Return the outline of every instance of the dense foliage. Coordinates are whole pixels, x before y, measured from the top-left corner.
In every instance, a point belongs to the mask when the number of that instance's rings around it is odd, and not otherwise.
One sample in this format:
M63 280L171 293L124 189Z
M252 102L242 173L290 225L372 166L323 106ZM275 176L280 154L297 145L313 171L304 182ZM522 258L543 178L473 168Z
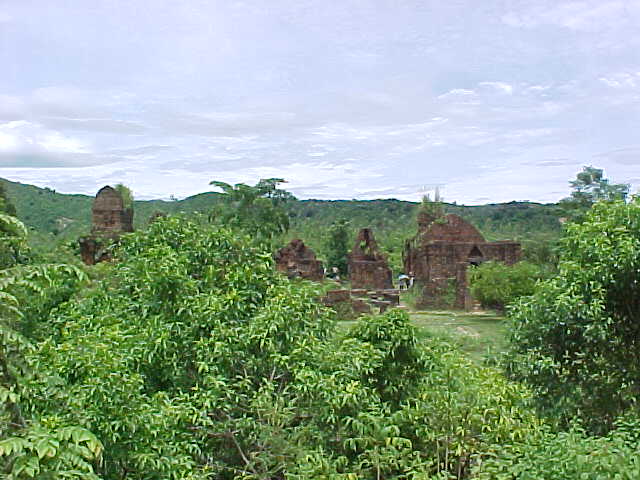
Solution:
M0 213L0 269L7 268L19 263L27 248L27 231L23 223L11 215Z
M523 261L512 265L506 265L500 262L489 261L470 269L470 287L473 298L479 301L483 307L501 310L519 298L533 293L537 281L543 277L540 267L534 264Z
M70 295L84 279L84 275L73 267L61 265L14 265L0 270L0 469L3 473L3 478L13 479L24 478L73 478L96 479L94 468L99 462L103 446L91 432L75 424L66 423L61 418L30 417L27 405L35 399L25 385L37 377L42 381L55 383L56 378L41 371L37 364L30 360L30 354L34 352L36 339L46 336L47 325L39 322Z
M640 199L636 198L630 202L599 202L589 211L582 222L568 225L563 244L558 276L537 286L535 294L520 303L512 314L512 348L508 365L510 374L515 378L522 379L534 387L542 411L565 422L579 416L593 431L607 430L622 412L635 407L640 391L640 254Z
M68 290L77 291L78 284L68 276L57 282L64 293L41 309L43 321L38 325L15 324L29 346L19 353L30 373L15 374L12 391L18 391L23 426L0 444L0 455L15 466L25 451L32 452L29 469L68 471L69 465L48 460L65 457L70 448L84 477L121 478L385 478L464 478L487 445L523 440L539 427L523 389L505 380L497 370L476 366L438 339L418 340L405 312L393 311L381 317L365 317L342 335L336 331L332 313L316 301L318 291L309 284L291 282L273 271L270 256L237 233L178 218L158 219L147 231L124 236L116 265L101 267L103 278L94 287L71 299ZM33 471L20 470L16 478L28 477Z
M14 205L7 194L6 189L3 182L0 181L0 212L12 216L16 216L16 210Z
M479 466L476 472L478 480L537 480L602 479L635 480L640 478L640 459L638 452L640 445L640 421L636 418L617 420L614 430L604 437L589 436L582 428L574 426L569 431L556 433L546 429L528 438L526 442L516 442L505 445L496 445Z

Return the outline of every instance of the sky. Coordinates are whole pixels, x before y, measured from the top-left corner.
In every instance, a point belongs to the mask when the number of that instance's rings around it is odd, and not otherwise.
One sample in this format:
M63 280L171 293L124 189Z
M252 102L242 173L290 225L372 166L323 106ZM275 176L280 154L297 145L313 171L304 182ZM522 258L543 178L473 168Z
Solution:
M280 177L289 181L285 188L300 198L337 199L395 198L414 201L438 187L445 201L472 204L518 200L553 202L570 194L569 182L584 165L600 166L610 180L640 188L640 0L529 0L251 0L243 1L179 0L0 0L0 177L72 193L94 194L104 184L126 183L139 199L183 197L210 190L210 180L255 184L260 178Z

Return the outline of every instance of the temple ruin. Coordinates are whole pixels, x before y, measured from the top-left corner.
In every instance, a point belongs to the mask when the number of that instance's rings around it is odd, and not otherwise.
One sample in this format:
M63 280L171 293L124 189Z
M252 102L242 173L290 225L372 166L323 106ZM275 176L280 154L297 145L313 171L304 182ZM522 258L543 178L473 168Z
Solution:
M277 251L274 255L277 270L285 274L290 278L299 278L316 281L321 281L324 276L324 271L322 262L316 259L316 255L311 249L307 247L301 239L294 239L286 246Z
M510 241L487 242L476 228L458 215L450 214L438 217L422 212L418 218L418 234L406 242L403 257L405 273L414 276L415 281L423 287L422 302L425 306L438 307L451 307L471 309L472 300L468 286L467 271L469 266L478 265L485 261L498 261L510 265L520 261L521 248L519 243Z
M109 186L104 186L97 194L93 204L92 213L92 234L107 237L119 237L121 233L133 232L133 208L125 208L122 196L116 189Z
M348 262L349 277L352 289L358 289L381 290L393 288L392 279L392 273L387 263L386 258L379 249L372 232L370 228L363 228L359 233L357 237L352 251L349 255Z
M104 186L97 194L92 207L92 224L91 235L84 237L79 240L81 256L84 263L90 265L106 260L108 256L105 250L106 240L118 240L122 233L133 232L133 208L125 207L122 195L115 189L109 186Z

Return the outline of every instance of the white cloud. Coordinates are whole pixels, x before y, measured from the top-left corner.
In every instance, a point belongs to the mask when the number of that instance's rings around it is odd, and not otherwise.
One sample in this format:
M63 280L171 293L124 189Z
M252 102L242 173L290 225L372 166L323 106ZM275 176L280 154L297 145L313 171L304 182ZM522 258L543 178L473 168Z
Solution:
M466 99L470 97L473 97L477 95L475 91L470 89L455 88L450 90L447 92L438 96L437 99Z
M487 198L547 199L566 188L566 181L583 162L614 169L621 181L638 176L633 151L594 157L636 143L639 101L640 2L618 0L541 0L534 2L489 2L480 9L473 0L450 2L405 1L380 5L354 0L338 2L221 2L138 0L135 8L147 13L142 17L114 2L51 2L45 10L29 2L4 2L1 12L17 24L3 25L3 40L16 48L0 49L0 125L0 176L47 184L59 190L93 193L106 181L127 181L141 197L187 195L206 190L210 179L255 182L263 175L291 178L290 188L303 197L401 196L411 198L413 185L447 185L449 199L461 202ZM490 180L493 174L501 181L514 181L515 191Z
M512 11L505 14L501 17L502 22L510 27L523 28L535 28L543 26L553 26L578 31L596 31L615 28L622 23L633 22L633 18L638 16L640 9L636 2L618 1L588 0L590 1L559 1L549 5L543 2L538 2L535 6L524 11Z
M41 125L25 121L12 121L4 124L0 124L0 133L3 139L2 144L2 150L6 153L22 153L35 152L68 153L88 153L88 149L86 144L78 139L63 134L57 131L48 130Z
M480 82L479 84L480 86L489 87L495 89L500 92L509 95L513 95L513 86L505 82Z
M629 73L619 73L609 76L605 76L598 78L601 82L609 87L614 88L633 88L640 87L640 70L639 72Z

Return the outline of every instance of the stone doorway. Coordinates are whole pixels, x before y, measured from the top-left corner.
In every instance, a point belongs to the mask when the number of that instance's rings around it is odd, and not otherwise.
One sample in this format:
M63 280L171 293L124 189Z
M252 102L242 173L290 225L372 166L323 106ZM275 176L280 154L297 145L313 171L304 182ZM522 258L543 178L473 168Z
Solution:
M484 261L484 256L480 250L477 246L474 246L470 252L468 258L469 265L478 266Z

